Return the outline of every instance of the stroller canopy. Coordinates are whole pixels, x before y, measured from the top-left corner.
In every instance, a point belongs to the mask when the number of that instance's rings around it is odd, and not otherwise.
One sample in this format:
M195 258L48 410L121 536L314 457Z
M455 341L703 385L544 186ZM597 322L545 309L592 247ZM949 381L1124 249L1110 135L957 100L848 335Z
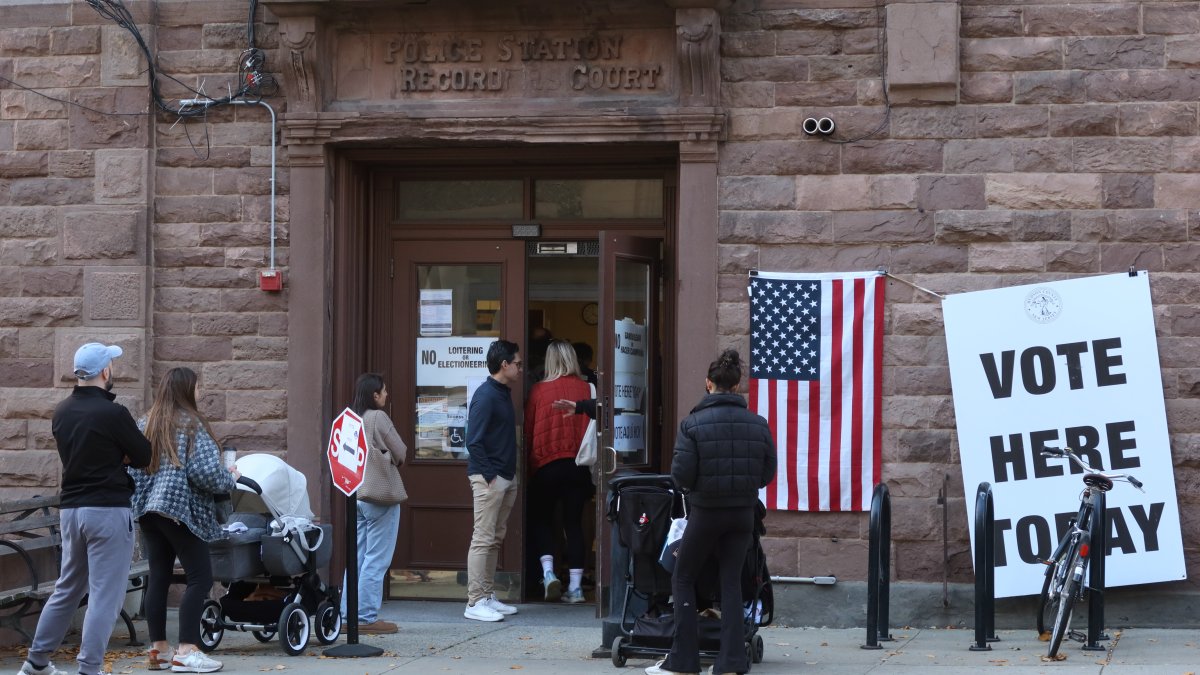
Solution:
M237 459L236 466L241 475L256 482L261 487L261 494L256 493L251 487L239 483L233 499L235 511L268 512L275 517L291 517L311 520L315 517L310 508L306 477L277 456L268 454L250 454Z

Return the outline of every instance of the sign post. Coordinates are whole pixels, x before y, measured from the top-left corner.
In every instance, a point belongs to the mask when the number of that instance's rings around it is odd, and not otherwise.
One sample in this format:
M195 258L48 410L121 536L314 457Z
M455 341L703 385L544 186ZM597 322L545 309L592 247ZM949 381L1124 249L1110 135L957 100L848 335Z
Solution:
M344 591L346 599L347 643L325 649L323 655L331 657L373 657L383 654L382 648L360 644L358 640L358 588L357 543L357 500L355 494L362 484L365 473L367 447L362 418L347 407L333 422L327 452L333 485L347 497L346 508L346 581Z

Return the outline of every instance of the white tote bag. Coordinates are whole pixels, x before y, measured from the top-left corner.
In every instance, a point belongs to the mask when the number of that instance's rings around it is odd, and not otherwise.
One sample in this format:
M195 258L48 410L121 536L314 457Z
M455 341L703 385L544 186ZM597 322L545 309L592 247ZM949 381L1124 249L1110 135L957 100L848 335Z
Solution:
M579 449L576 456L575 463L579 466L584 466L589 467L594 465L597 459L599 442L597 428L597 422L594 418L589 420L588 424ZM589 383L589 387L592 399L595 399L596 393L595 386Z

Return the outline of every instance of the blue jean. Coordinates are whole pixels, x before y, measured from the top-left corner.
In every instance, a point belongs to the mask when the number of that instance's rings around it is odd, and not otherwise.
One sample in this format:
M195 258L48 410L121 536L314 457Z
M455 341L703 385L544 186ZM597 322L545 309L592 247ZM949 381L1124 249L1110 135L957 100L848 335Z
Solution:
M384 580L391 563L397 539L401 505L379 505L358 500L357 507L358 620L360 624L376 622L383 599ZM346 595L343 591L341 612L343 616L347 616ZM346 589L346 580L344 576L342 588Z
M84 596L88 596L78 657L78 672L83 675L95 675L101 672L107 647L125 596L134 543L133 520L128 507L78 507L60 509L61 543L62 547L61 572L52 595L43 607L28 654L29 661L38 667L47 663L51 654L60 646L71 622L71 618Z

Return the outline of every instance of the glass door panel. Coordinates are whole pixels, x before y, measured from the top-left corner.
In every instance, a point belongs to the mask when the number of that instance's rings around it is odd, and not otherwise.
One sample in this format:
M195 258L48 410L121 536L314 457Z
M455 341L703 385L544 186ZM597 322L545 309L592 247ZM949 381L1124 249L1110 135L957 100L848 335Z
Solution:
M612 390L611 408L612 430L612 445L618 465L646 465L649 460L648 449L649 435L647 431L649 370L648 366L651 305L651 267L646 262L619 257L615 261L613 315L614 319L610 374Z
M465 431L467 405L473 392L488 376L486 357L488 345L499 336L503 319L502 268L500 264L448 265L416 265L419 320L413 367L415 374L415 459L466 460Z

